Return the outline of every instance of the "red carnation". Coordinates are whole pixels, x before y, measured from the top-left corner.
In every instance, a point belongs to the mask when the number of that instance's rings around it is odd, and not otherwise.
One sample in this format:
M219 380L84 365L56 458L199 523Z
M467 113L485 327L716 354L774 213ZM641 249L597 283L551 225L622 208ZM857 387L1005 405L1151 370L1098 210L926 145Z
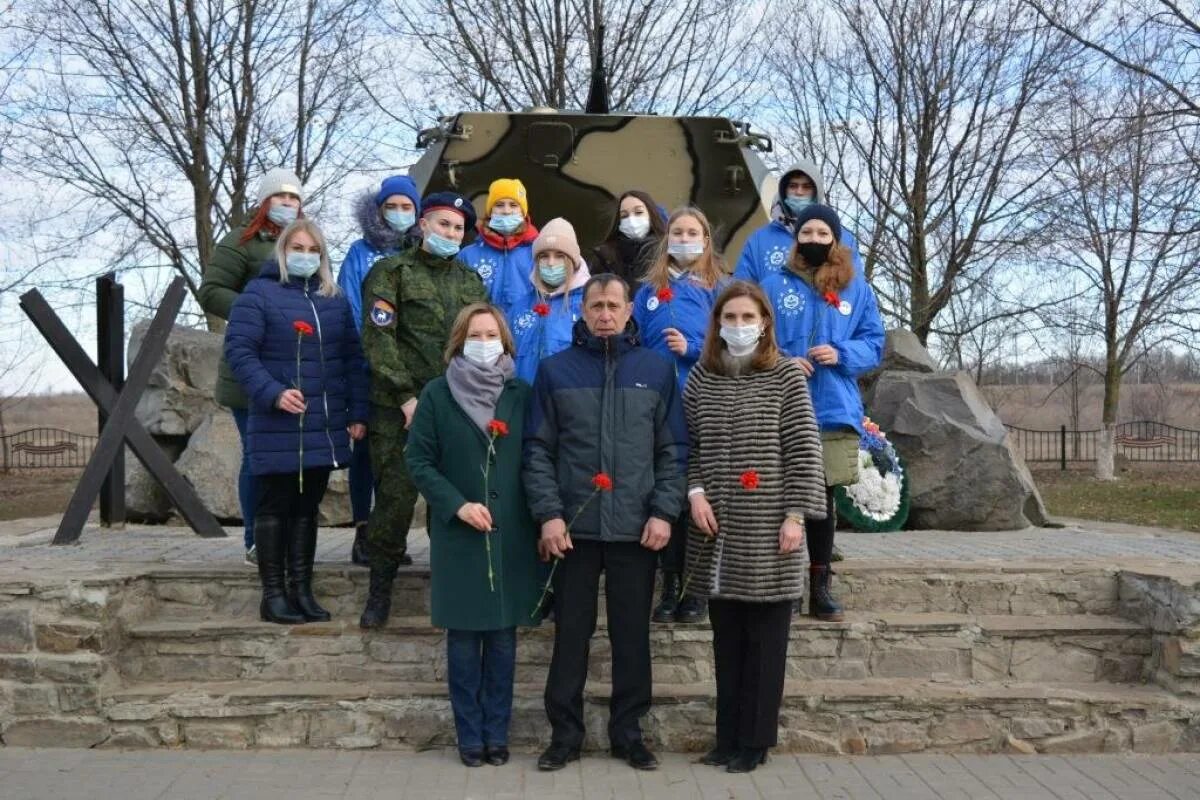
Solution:
M508 425L503 421L498 419L492 419L487 425L488 432L494 437L503 436L507 436L509 433Z
M597 491L611 491L613 487L613 483L610 476L603 472L599 472L593 477L592 482Z
M315 332L313 326L302 320L297 320L293 322L293 327L296 332L301 335L312 336Z
M670 303L673 299L673 290L668 286L657 291L656 298L662 303Z
M826 291L823 296L826 303L834 308L840 305L840 296L834 291Z
M538 315L544 317L549 315L551 310L549 305L545 303L539 303L534 305L532 310Z
M753 490L757 488L759 484L759 476L757 472L753 470L748 470L740 475L740 481L743 488L747 490Z

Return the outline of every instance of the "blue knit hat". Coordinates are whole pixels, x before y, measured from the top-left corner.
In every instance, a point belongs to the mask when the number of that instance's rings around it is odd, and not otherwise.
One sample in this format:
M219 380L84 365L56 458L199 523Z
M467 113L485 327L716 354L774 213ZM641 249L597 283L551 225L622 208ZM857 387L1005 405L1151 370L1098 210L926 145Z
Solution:
M403 195L412 201L416 208L417 216L421 214L421 202L420 195L413 180L404 174L386 178L382 183L375 200L376 206L382 206L388 197L395 195Z
M834 242L840 242L842 235L842 227L839 216L835 210L828 206L816 203L812 203L799 213L794 221L793 232L793 239L797 236L805 223L815 219L825 222L832 230Z
M473 204L461 196L452 192L438 192L426 196L420 204L422 217L432 211L440 209L454 211L462 215L465 221L465 226L468 231L473 229L476 224L476 214Z

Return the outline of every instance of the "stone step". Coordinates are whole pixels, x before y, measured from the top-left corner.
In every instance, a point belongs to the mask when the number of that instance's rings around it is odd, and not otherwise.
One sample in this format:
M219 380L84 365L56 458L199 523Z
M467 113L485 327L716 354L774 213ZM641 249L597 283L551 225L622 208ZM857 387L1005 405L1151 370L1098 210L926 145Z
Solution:
M1008 614L1042 616L1069 614L1113 615L1119 612L1118 569L1103 566L950 562L932 563L853 561L836 565L835 592L848 609L919 613L939 612L982 615ZM256 616L260 596L257 573L252 567L165 567L148 570L146 574L153 595L163 610L189 609L225 616ZM342 564L317 564L315 592L321 602L337 617L358 616L365 602L369 571ZM429 565L417 565L401 569L394 587L393 613L404 615L428 614Z
M954 679L1139 683L1148 676L1151 638L1139 625L1116 617L875 613L849 612L844 623L823 622L802 615L794 619L786 674L795 679L933 678ZM253 618L157 619L127 627L128 640L116 660L123 678L134 681L241 679L250 681L399 680L434 682L446 679L445 636L423 616L393 617L384 630L361 631L353 619L296 626L273 625ZM713 681L712 631L707 625L653 625L650 633L655 680L670 683ZM521 630L518 647L518 679L544 682L553 648L553 625ZM600 681L611 679L610 647L602 620L592 643L589 676Z
M802 753L1011 752L1021 753L1140 752L1194 751L1200 747L1200 704L1174 698L1161 689L1096 683L1028 682L997 683L945 682L905 679L788 681L782 706L779 750ZM119 747L264 747L419 748L450 745L454 742L453 720L443 682L285 682L187 682L138 684L107 693L98 716L77 721L94 740L90 744ZM699 751L711 746L715 713L711 683L654 684L654 705L642 724L652 746L674 751ZM510 742L516 749L531 751L549 741L540 683L517 684ZM590 681L584 695L589 749L604 749L609 685ZM5 740L27 742L39 720L20 720L11 724Z

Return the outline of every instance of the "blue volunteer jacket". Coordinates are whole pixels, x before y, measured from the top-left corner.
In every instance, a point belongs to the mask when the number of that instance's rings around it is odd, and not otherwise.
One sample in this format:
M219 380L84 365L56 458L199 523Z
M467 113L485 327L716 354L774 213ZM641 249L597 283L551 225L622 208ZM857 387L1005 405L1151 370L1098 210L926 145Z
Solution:
M590 276L586 267L582 265L576 270L565 299L562 294L544 297L534 289L505 311L516 349L516 376L532 385L541 360L571 347L574 325L581 317L583 298L583 288ZM545 315L538 313L538 305L544 305Z
M265 262L259 277L249 282L232 306L223 350L230 367L249 399L248 445L251 473L257 475L298 472L301 468L300 445L303 436L303 468L347 466L350 456L347 424L368 421L368 377L348 302L342 296L326 297L317 294L318 278L290 278L286 284L280 283L278 263L272 260ZM307 400L307 410L303 417L278 410L274 402L287 388L299 388ZM315 332L310 336L299 336L292 325L297 321L307 322Z
M784 269L794 242L793 230L790 224L781 219L774 219L751 235L743 248L734 273L736 279L749 281L761 285L767 277ZM840 242L850 249L855 274L864 275L864 269L856 238L844 225Z
M815 364L809 385L819 426L823 431L849 427L862 434L863 405L857 382L858 376L878 366L881 361L885 337L882 321L873 291L860 273L839 294L839 306L834 308L809 284L789 270L770 274L760 285L773 307L778 346L789 357L799 356L806 357L810 347L828 343L837 349L839 356L838 364L830 366Z
M533 289L529 276L533 268L532 243L537 235L537 229L531 224L527 224L523 232L512 236L501 236L481 225L479 237L476 242L461 250L458 257L469 269L477 274L484 284L489 300L507 314L513 307L522 303Z
M357 199L354 209L363 237L352 244L343 261L337 277L337 282L350 306L356 330L361 334L363 319L361 296L362 283L375 263L384 258L395 255L420 241L419 227L414 226L404 233L395 232L380 218L374 190L368 190Z
M727 281L722 281L709 290L686 274L680 278L668 281L673 297L669 303L659 301L658 290L649 284L643 284L637 291L634 299L633 318L637 325L642 345L661 354L675 363L678 388L681 393L692 368L697 363L702 351L715 299L726 286ZM685 355L677 355L668 349L664 331L668 328L676 328L684 335L688 346Z

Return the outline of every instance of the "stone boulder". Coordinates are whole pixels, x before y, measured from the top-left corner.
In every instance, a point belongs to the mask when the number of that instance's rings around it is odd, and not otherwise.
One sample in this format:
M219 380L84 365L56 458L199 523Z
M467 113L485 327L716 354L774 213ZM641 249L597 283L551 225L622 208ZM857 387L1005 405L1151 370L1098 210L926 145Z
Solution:
M127 514L130 521L144 523L156 524L165 522L172 513L172 505L165 491L146 469L130 448L126 448L125 457L125 495ZM153 437L171 461L175 461L183 451L187 440L183 437L170 437L158 436Z
M879 371L896 371L933 372L937 371L937 364L915 334L905 329L895 328L886 331L885 348Z
M242 516L238 496L237 479L241 466L241 443L232 415L223 411L207 417L190 437L186 448L175 463L176 469L193 485L199 498L212 514L225 523L239 521Z
M213 400L218 365L223 345L223 335L178 326L171 329L163 356L151 375L147 388L140 398L136 410L136 417L151 435L185 436L194 432L214 413L225 412ZM127 358L132 365L149 325L147 320L134 325L130 338Z
M883 429L895 445L908 471L911 498L910 527L950 530L1008 530L1047 523L1045 508L1027 466L1012 446L1005 428L971 378L964 372L886 371L879 374L865 399L868 413Z

